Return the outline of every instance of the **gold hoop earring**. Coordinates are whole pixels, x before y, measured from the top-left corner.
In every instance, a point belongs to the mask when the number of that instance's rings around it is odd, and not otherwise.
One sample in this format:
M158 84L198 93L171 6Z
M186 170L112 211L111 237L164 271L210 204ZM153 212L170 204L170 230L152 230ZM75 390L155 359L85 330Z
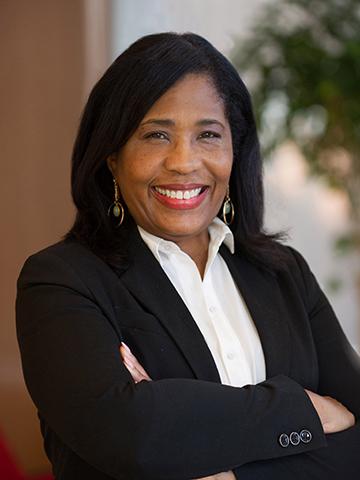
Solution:
M122 205L119 200L119 192L117 183L115 179L116 178L113 178L114 188L114 202L109 206L107 214L109 217L111 212L115 218L120 218L118 224L115 226L118 227L123 223L124 217L124 209Z
M222 211L222 216L223 220L226 225L230 225L233 221L235 213L234 207L229 195L229 184L227 187L226 195L223 206ZM227 219L227 216L230 212L230 220Z

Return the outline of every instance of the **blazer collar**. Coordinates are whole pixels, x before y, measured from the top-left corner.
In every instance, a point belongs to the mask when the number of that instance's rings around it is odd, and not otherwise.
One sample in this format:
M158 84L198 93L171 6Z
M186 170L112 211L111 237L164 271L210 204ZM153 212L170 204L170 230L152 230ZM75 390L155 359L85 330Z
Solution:
M194 374L195 378L221 383L218 371L211 353L200 330L185 304L156 259L141 237L137 228L133 228L130 235L128 251L130 263L126 270L117 272L122 281L131 293L147 311L152 313L161 323L183 354ZM224 243L220 248L220 253L225 261L236 284L243 297L258 331L264 352L267 378L280 373L289 374L289 332L285 322L281 315L281 299L276 280L260 271L239 254L232 255Z
M123 273L117 272L125 285L131 293L145 309L156 317L162 324L182 352L194 374L195 378L221 383L217 369L211 353L197 325L182 299L154 256L141 237L136 226L131 232L129 239L128 250L130 265Z

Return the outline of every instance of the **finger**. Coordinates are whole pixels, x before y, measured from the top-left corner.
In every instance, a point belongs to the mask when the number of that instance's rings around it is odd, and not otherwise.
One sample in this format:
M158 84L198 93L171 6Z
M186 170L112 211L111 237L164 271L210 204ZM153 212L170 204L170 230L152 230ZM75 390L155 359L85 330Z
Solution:
M122 356L124 361L126 360L126 361L140 372L145 378L146 379L151 380L151 379L146 371L141 364L137 359L131 352L129 348L123 341L120 347Z
M137 360L135 356L128 351L126 350L124 346L120 346L123 357L128 359L129 360L134 363L138 361Z
M151 379L147 373L141 366L140 364L132 362L130 362L130 366L131 364L133 369L142 379L148 380L152 380ZM128 361L127 359L126 361Z
M137 358L135 356L131 351L129 347L123 342L122 341L122 345L124 348L124 355L126 355L126 356L134 361L138 362Z
M124 361L124 364L130 373L135 383L137 383L144 379L142 375L138 372L136 368Z
M125 347L122 345L121 344L119 348L123 361L126 358L127 354Z
M131 350L126 343L122 341L121 344L125 349L127 351L130 353L131 353Z
M122 342L120 346L121 352L123 357L127 358L134 363L136 361L137 363L137 360L135 356L132 353L129 347L123 342Z
M141 364L136 361L135 366L140 373L145 377L149 378L150 380L150 378L146 371L142 366Z
M123 359L123 361L127 361L131 366L135 367L140 370L140 366L142 368L140 364L137 360L135 356L131 355L126 351L124 347L121 347L120 346Z
M127 360L129 364L135 366L136 364L140 365L135 356L130 354L129 353L125 348L125 347L121 345L120 347L120 351L123 361Z
M140 364L136 361L136 362L125 357L123 360L123 362L131 374L133 378L136 382L143 380L151 381L151 379L148 375L145 370L141 368L142 369L139 368Z

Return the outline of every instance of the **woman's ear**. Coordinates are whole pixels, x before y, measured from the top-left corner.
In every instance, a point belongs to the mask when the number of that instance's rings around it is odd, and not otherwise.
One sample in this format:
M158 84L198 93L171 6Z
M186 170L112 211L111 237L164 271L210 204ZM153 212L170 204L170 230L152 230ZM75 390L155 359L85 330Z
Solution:
M117 158L116 154L112 154L107 157L106 162L109 169L113 176L114 177L116 176L116 172Z

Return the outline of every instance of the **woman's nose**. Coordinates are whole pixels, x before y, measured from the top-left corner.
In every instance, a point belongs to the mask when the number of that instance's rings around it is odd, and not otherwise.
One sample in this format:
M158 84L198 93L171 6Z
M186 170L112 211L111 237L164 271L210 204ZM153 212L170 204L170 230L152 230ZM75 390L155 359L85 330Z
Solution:
M198 169L201 163L201 159L199 150L195 148L195 144L194 146L190 139L182 139L176 141L171 147L169 151L165 160L165 168L171 171L175 171L181 174L187 174L192 172Z

